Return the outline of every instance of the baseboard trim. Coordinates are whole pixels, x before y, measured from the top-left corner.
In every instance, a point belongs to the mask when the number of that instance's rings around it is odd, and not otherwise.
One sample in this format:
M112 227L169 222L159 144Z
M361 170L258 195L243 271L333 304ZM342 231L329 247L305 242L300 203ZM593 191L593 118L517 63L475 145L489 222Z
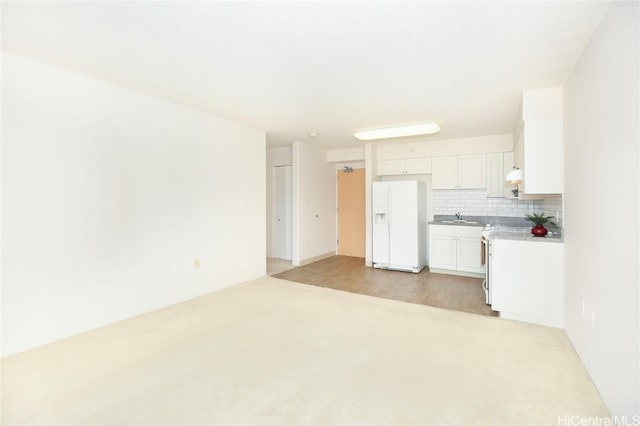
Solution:
M298 265L302 266L322 260L336 255L336 253L334 252L330 252L323 254L309 258L300 261Z
M467 272L459 271L443 269L432 268L428 268L431 273L446 274L451 275L462 276L478 278L486 278L486 274Z

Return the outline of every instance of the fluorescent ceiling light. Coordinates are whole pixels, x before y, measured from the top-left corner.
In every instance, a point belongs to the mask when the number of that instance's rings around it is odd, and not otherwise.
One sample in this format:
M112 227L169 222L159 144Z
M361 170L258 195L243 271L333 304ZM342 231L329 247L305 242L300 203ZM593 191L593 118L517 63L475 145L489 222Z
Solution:
M360 140L371 140L393 138L411 136L432 134L440 131L440 126L436 123L424 123L426 124L421 124L384 128L354 132L354 137Z
M513 169L513 170L509 172L506 176L506 180L511 183L518 183L522 181L522 170L520 169Z

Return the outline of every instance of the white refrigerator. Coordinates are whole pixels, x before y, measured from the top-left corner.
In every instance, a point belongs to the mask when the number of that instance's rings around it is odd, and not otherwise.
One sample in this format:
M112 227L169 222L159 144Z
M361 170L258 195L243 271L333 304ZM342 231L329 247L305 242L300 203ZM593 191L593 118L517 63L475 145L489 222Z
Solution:
M416 181L390 181L388 182L374 182L372 202L373 214L373 254L372 258L374 268L399 270L419 273L426 265L427 258L426 219L426 190L424 182Z

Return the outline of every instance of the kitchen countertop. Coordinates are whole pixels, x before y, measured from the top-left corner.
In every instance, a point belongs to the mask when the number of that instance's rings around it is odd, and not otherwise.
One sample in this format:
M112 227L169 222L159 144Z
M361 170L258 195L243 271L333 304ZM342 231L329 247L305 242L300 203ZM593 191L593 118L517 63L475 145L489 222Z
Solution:
M496 227L495 229L491 229L489 235L489 239L517 240L520 241L543 242L558 243L563 243L563 237L561 233L557 231L551 231L544 237L537 237L532 235L529 228L522 229L520 228L516 228L506 229L509 227Z
M533 225L524 218L516 217L490 216L463 216L462 219L478 223L464 223L454 222L456 216L442 215L436 215L434 220L429 222L430 225L463 226L485 227L486 225L490 225L489 229L485 229L490 231L488 238L493 239L515 240L524 241L541 242L564 243L562 229L549 229L549 233L544 237L537 237L532 235L530 231Z
M481 227L485 227L486 223L482 222L468 223L461 222L445 221L441 221L436 220L428 222L429 225L443 225L452 226L450 225L457 226L468 226Z

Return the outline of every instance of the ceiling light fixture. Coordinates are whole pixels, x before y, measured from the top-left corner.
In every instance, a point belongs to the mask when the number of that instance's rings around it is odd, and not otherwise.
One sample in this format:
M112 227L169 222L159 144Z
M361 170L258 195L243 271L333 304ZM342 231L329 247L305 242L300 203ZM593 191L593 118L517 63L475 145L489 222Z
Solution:
M309 137L315 138L319 136L319 133L317 132L311 132L310 134L309 132Z
M354 137L360 140L371 140L392 138L401 137L423 135L433 134L440 131L440 126L436 123L425 123L423 124L419 124L403 126L391 127L369 130L358 131L354 133Z

